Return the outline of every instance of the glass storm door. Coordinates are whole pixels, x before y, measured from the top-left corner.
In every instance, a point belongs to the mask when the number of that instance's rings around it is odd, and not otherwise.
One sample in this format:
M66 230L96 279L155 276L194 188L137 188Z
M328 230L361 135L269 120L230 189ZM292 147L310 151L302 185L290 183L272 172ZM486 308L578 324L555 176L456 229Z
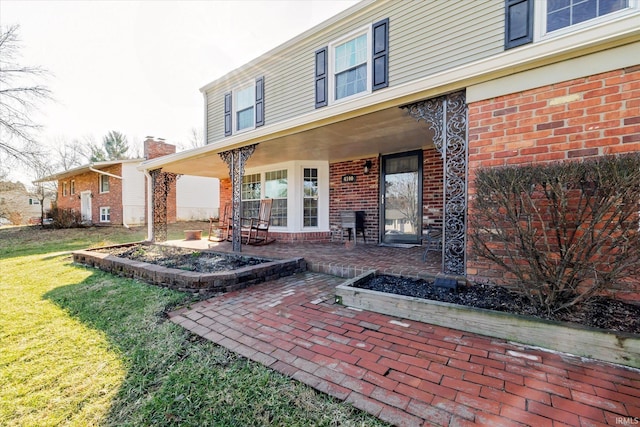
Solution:
M382 160L381 189L382 242L389 244L420 244L422 217L421 211L422 203L422 151L383 156Z

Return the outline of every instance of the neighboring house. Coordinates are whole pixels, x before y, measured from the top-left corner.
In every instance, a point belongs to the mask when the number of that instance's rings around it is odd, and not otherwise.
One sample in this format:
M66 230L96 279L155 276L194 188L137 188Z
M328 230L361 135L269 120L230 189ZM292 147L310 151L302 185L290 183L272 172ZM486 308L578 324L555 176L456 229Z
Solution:
M51 210L51 197L45 197L42 201L42 207L40 198L27 190L24 184L17 182L0 182L0 219L2 219L0 225L11 224L15 225L41 223L43 210L45 215Z
M548 0L420 1L364 1L203 87L206 146L142 163L143 169L221 178L221 203L235 197L245 217L262 198L274 198L271 234L281 241L328 241L340 222L340 210L364 210L367 242L420 244L426 224L445 224L443 271L478 279L494 277L494 267L478 261L471 254L466 241L468 201L474 192L473 183L476 168L575 159L640 150L640 12L638 0L568 2Z
M40 197L28 191L24 184L17 182L0 182L0 212L1 224L13 224L15 225L40 223L42 218L43 206L45 215L51 210L51 197L44 197L41 204Z
M121 225L128 226L146 224L147 187L145 174L137 169L143 159L128 159L92 163L46 177L39 181L58 181L57 206L62 209L73 209L81 214L83 222L99 225ZM207 220L212 216L217 216L219 203L219 183L217 179L191 176L177 178L170 188L167 201L167 221L172 222L188 220ZM175 152L175 146L149 138L144 142L144 154L146 159L152 159Z

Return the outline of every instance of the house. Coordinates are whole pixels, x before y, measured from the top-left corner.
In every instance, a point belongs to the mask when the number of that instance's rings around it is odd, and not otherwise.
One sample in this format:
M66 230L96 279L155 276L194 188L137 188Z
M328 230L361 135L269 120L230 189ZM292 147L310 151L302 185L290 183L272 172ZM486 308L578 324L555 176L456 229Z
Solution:
M84 222L99 225L117 225L130 226L146 224L147 187L145 174L137 169L140 163L146 159L151 159L170 154L175 153L176 147L148 136L144 143L144 151L145 159L133 159L106 161L92 163L46 177L38 181L57 181L57 207L63 209L72 209L80 213ZM207 220L212 216L217 216L219 203L219 184L217 179L193 176L185 176L174 180L170 186L166 209L168 222L196 220Z
M0 225L9 224L16 224L14 225L40 223L43 213L46 214L51 210L51 198L47 196L43 197L39 195L27 191L25 185L19 182L15 182L6 181L0 183Z
M585 158L640 150L640 10L637 0L562 2L549 0L429 1L415 2L363 1L202 88L207 146L144 162L141 169L220 178L222 202L232 200L243 217L253 211L261 198L273 198L272 235L281 241L328 241L339 227L341 210L364 211L367 242L394 244L419 244L427 224L444 224L443 272L473 279L492 278L494 267L481 263L470 253L467 238L468 201L473 192L473 178L477 168ZM640 296L640 284L628 293Z

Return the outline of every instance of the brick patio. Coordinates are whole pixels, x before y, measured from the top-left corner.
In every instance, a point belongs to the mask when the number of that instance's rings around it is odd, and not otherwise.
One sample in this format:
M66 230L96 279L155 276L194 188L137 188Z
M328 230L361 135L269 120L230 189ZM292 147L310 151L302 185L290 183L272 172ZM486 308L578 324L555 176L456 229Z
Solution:
M334 303L334 288L344 279L316 272L309 272L265 283L210 299L171 314L172 321L205 338L396 425L427 425L450 426L480 425L501 426L576 426L633 425L640 416L640 371L600 362L544 351L478 335L340 306Z

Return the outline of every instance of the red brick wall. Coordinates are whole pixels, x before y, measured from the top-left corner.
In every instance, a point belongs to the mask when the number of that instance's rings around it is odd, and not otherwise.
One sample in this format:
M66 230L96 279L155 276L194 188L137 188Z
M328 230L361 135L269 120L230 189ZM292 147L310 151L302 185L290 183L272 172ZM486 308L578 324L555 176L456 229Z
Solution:
M340 211L349 210L365 212L365 235L368 242L378 242L379 226L378 228L379 208L378 198L379 194L379 158L370 158L330 164L329 173L329 189L330 193L329 224L331 229L339 228L341 224ZM366 160L372 161L372 167L369 174L365 175L362 171ZM342 183L343 175L356 175L355 182Z
M58 207L64 209L70 208L80 212L81 205L79 197L81 192L86 191L91 191L92 197L91 201L92 215L92 220L94 224L114 225L122 225L122 180L113 177L109 177L109 192L104 193L100 193L99 188L99 179L100 174L93 172L87 172L73 177L58 181ZM108 223L100 223L100 207L111 207L111 221ZM122 172L122 167L120 163L100 170L114 175L121 176ZM75 182L75 194L62 195L62 183L66 182L69 193L72 189L70 184L73 179Z
M226 203L231 203L232 199L232 184L230 178L222 178L218 181L220 181L219 197L220 203L220 211L222 212Z
M176 146L171 144L166 143L160 139L158 140L154 140L153 137L148 137L144 142L144 156L147 160L175 153L176 151Z
M439 152L434 148L432 149L423 151L423 227L432 224L437 226L442 224L443 206L443 161Z
M379 179L380 167L378 158L371 158L330 164L330 227L340 227L340 210L364 210L366 215L365 224L366 241L379 242ZM440 225L442 221L443 185L443 165L441 156L436 149L423 150L423 227L430 221ZM342 175L356 174L356 183L341 183ZM373 166L369 175L363 175L363 166L366 160L371 160Z
M640 151L640 66L637 66L555 84L474 103L469 105L469 193L472 198L474 193L474 171L480 167L496 167L506 165L559 161L578 160L593 156ZM470 279L508 282L496 267L476 258L469 249L467 272ZM611 290L620 298L640 300L640 280L636 279L622 289ZM471 207L468 215L474 215Z

